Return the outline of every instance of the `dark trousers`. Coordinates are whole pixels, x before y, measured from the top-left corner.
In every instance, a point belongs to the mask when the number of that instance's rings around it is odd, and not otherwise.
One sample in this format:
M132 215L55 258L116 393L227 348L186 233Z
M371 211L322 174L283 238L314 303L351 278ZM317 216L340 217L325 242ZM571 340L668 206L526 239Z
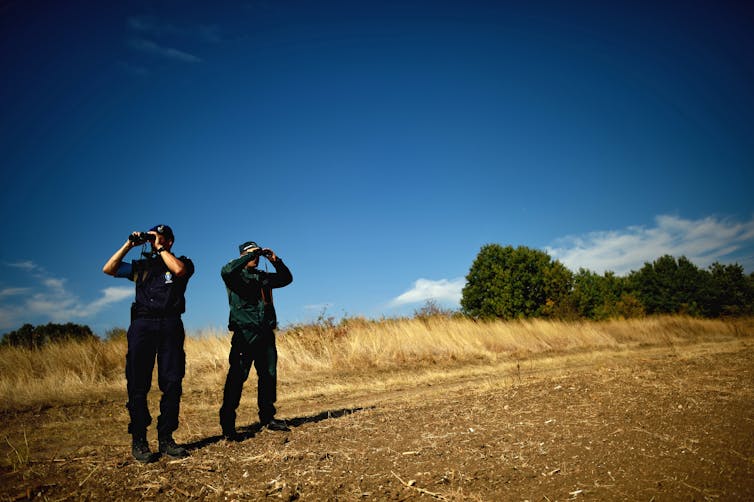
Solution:
M127 407L130 415L129 433L135 436L144 435L151 422L151 417L148 407L147 396L151 387L153 369L156 358L158 367L158 384L162 394L160 402L160 413L157 423L158 437L169 437L178 427L180 400L182 393L182 380L185 373L185 356L184 347L185 331L180 317L158 319L136 319L132 321L127 334L128 350L126 357L126 373L128 397Z
M224 432L230 432L235 430L236 411L240 402L243 386L249 375L253 363L258 377L257 396L258 414L260 423L265 424L273 418L276 412L274 404L276 400L276 376L277 354L274 331L270 330L261 334L256 335L246 334L240 331L235 331L232 338L229 359L229 369L224 387L223 402L220 412L220 424ZM250 343L247 339L253 339Z

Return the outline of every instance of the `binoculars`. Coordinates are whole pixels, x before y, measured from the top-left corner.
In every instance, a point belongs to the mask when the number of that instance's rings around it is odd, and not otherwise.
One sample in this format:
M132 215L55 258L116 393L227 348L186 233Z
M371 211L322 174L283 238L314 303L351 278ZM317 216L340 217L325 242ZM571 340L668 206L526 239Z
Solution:
M146 232L137 232L139 233L129 235L128 239L136 245L143 244L147 242L147 241L154 242L156 238L155 234L150 234Z

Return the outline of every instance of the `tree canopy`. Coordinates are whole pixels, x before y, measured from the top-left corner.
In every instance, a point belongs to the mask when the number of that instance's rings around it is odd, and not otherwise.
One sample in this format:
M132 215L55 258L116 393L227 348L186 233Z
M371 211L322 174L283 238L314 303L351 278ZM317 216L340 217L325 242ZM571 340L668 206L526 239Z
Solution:
M554 260L545 252L522 246L516 247L490 244L483 247L472 265L462 292L461 306L464 313L473 317L510 319L552 315L563 302L571 289L572 275L560 262Z

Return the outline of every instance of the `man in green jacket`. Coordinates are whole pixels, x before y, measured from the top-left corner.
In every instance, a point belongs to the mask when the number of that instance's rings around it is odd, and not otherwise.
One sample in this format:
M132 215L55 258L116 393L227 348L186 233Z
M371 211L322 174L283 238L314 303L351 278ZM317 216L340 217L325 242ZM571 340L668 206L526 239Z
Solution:
M286 286L292 282L291 272L279 257L269 248L262 248L251 240L239 246L240 256L226 264L220 272L227 290L230 309L229 320L229 329L233 332L229 358L229 369L224 388L223 403L219 413L223 436L231 440L238 440L235 429L236 411L240 402L243 385L248 378L253 362L258 376L258 393L257 400L260 425L271 430L290 431L285 421L275 419L277 353L274 329L278 327L271 289ZM260 256L265 256L275 268L274 273L258 270Z

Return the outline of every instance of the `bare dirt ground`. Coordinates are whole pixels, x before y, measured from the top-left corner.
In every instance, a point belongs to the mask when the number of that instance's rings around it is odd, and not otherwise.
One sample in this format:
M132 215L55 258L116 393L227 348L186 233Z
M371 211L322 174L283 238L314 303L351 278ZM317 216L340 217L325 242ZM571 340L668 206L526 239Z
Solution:
M216 423L217 393L185 394L177 440L191 448L191 457L179 461L164 457L144 466L131 459L123 399L29 411L1 413L0 500L80 500L165 500L169 499L250 500L267 498L289 500L623 500L754 500L754 346L749 339L671 348L648 348L524 361L501 374L492 367L487 375L417 388L408 378L403 389L352 396L323 396L317 400L287 401L281 396L279 416L289 421L291 433L259 431L254 424L240 429L246 439L236 443L221 441ZM241 418L253 420L255 384L250 378L245 391Z

